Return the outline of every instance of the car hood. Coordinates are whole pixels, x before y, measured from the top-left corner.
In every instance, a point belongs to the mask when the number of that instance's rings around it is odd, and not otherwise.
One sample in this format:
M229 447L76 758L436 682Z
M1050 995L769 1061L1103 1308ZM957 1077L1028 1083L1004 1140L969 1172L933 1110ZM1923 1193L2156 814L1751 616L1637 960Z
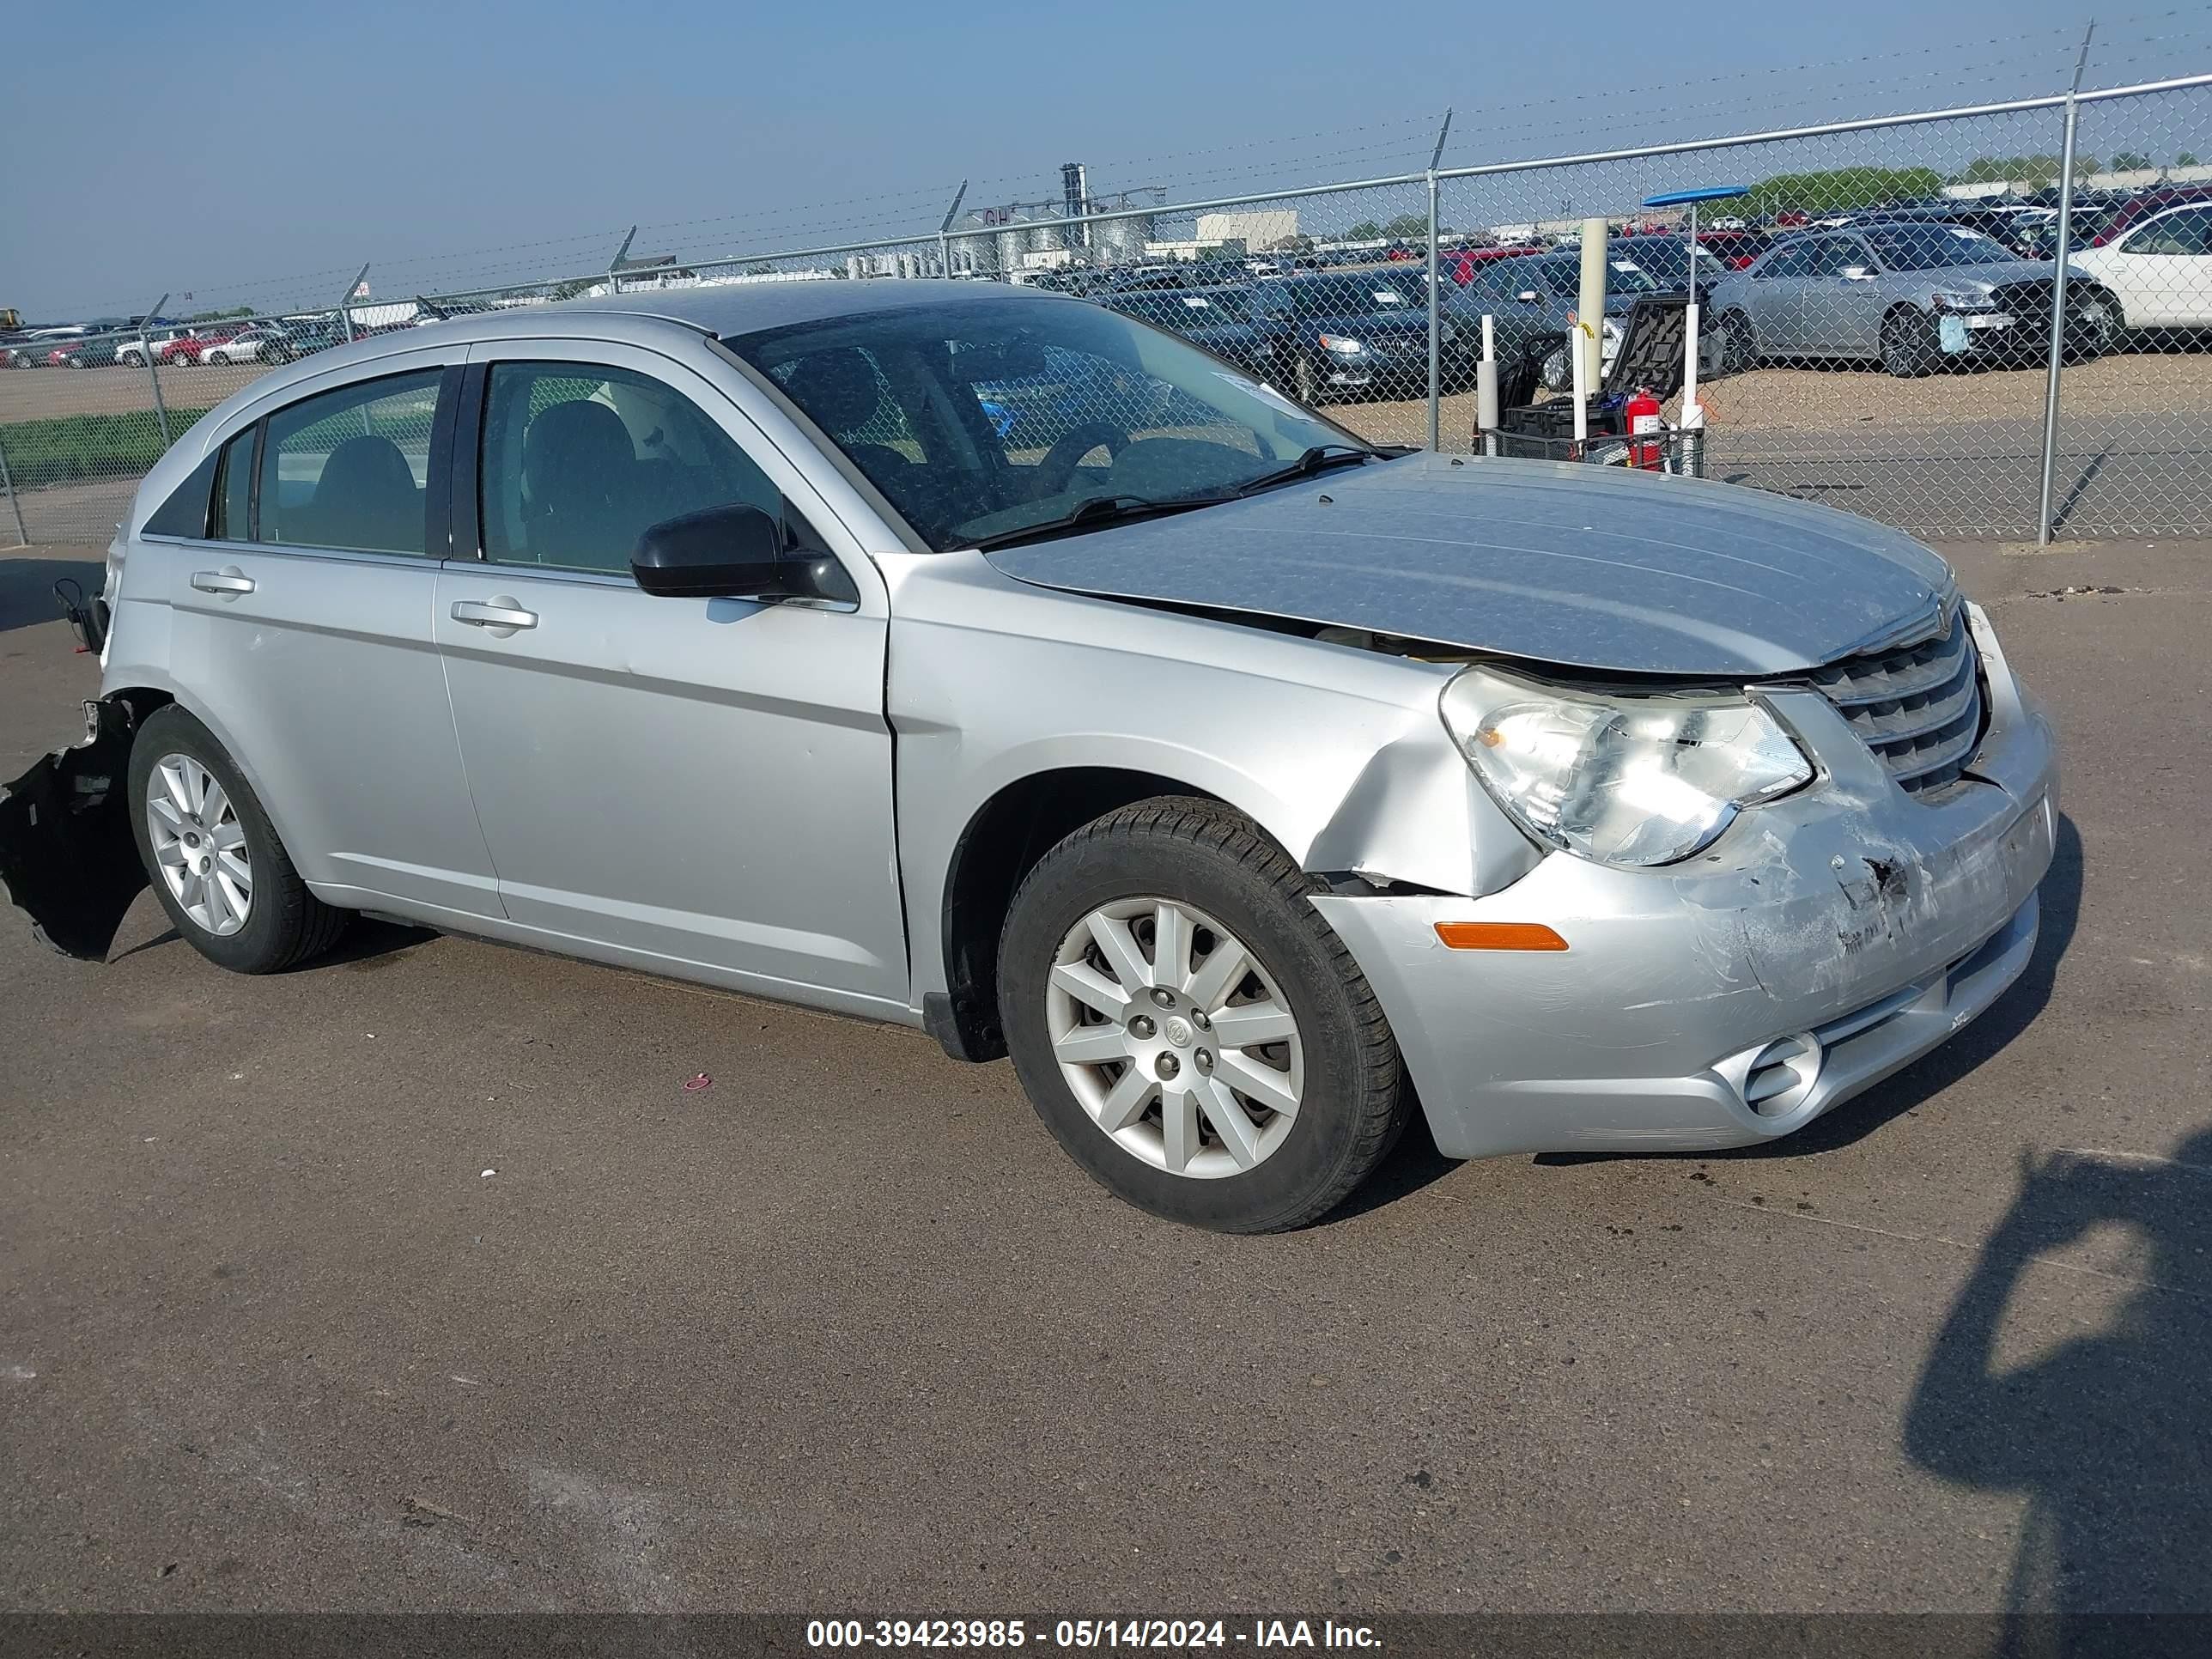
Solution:
M1948 566L1909 537L1852 514L1749 489L1587 465L1421 455L1329 473L1231 503L987 554L994 568L1021 581L1107 598L1166 603L1358 629L1571 667L1670 675L1758 678L1806 670L1848 654L1931 612L1954 589Z
M2051 262L2022 259L2000 263L1936 268L1899 274L1907 280L1930 287L1956 286L1964 283L1996 287L2030 282L2051 283L2056 276ZM2069 258L2069 276L2078 273L2078 269Z

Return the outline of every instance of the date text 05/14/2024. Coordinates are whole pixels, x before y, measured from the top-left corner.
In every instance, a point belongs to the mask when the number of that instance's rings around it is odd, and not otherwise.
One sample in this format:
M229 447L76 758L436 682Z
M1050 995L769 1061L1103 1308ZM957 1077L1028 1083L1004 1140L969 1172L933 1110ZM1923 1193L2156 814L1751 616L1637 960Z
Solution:
M1222 1620L1130 1618L1121 1619L1064 1619L1050 1621L1013 1619L819 1620L808 1621L805 1635L807 1647L827 1650L943 1648L989 1650L1041 1647L1065 1650L1249 1648L1257 1650L1304 1649L1372 1650L1382 1644L1367 1626L1294 1619L1258 1619L1236 1623Z

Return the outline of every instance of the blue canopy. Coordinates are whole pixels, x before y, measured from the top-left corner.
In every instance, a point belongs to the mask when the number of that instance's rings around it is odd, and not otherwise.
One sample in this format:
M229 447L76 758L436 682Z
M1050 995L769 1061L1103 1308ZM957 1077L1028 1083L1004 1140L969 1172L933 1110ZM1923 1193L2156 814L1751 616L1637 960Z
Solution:
M1747 194L1751 187L1747 185L1708 186L1657 194L1645 198L1640 204L1646 208L1656 208L1730 198Z

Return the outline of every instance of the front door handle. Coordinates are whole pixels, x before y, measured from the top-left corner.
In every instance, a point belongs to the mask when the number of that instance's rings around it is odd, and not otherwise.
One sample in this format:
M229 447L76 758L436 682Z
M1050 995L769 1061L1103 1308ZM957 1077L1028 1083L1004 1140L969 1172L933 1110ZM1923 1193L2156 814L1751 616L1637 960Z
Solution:
M539 620L536 613L520 608L519 602L505 595L496 595L489 602L458 601L452 605L450 614L454 621L494 630L513 631L534 628Z
M228 566L219 571L201 571L193 573L189 579L191 586L197 591L233 598L253 592L256 588L256 582L234 566Z

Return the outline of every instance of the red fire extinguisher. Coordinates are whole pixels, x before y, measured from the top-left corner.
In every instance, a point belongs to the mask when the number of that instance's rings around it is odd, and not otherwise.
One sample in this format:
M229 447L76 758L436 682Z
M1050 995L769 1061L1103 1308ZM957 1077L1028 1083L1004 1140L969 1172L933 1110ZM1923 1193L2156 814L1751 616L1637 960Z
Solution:
M1639 386L1624 408L1632 435L1656 434L1662 428L1662 402L1650 386ZM1644 470L1661 470L1661 446L1650 441L1631 445L1631 465Z

